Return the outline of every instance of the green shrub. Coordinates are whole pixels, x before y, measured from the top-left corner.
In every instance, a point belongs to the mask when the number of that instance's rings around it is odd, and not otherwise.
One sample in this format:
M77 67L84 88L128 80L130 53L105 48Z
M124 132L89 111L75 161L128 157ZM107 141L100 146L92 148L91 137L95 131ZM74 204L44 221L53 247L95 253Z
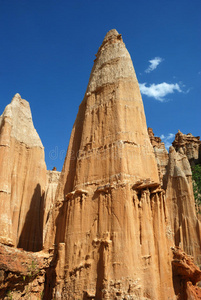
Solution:
M192 170L193 185L193 189L194 193L195 201L197 209L201 206L201 165L197 164L199 165L194 166Z

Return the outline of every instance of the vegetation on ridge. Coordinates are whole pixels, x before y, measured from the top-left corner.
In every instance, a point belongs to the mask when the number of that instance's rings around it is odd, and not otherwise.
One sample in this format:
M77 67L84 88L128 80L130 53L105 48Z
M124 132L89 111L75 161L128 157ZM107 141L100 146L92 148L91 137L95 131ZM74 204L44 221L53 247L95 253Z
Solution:
M193 188L195 200L197 210L201 212L199 209L201 206L201 165L199 164L197 165L195 165L192 170L193 186Z

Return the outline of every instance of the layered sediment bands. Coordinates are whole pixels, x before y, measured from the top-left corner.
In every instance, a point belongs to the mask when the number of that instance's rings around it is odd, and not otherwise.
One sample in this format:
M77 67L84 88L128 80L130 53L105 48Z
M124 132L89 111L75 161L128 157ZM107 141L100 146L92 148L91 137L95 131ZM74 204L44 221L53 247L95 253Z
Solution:
M43 194L45 190L46 176L46 166L44 160L44 150L40 139L33 125L29 103L25 100L21 99L20 95L16 94L11 103L6 108L0 120L0 208L1 212L0 221L0 241L5 244L17 246L29 250L36 251L42 249L42 243L44 199Z
M166 179L166 200L170 218L171 226L174 232L174 238L176 246L180 246L186 253L193 256L196 263L200 265L201 263L201 225L196 216L195 208L195 204L192 185L192 176L190 164L187 157L181 148L177 153L174 148L170 146L169 154L169 158L168 169Z
M67 154L56 194L56 203L53 216L56 226L56 234L55 243L58 250L58 260L56 268L57 278L54 294L63 299L89 298L102 299L112 299L129 296L138 299L174 299L173 287L171 277L171 260L170 245L172 241L171 236L171 231L168 226L164 193L159 187L157 164L147 131L143 105L137 80L130 56L127 51L121 37L116 30L112 30L106 36L99 50L93 67L85 96L78 113L73 129Z
M63 179L60 184L61 188L61 199L66 194L76 189L83 188L93 185L100 185L104 183L116 182L126 180L134 182L138 180L150 178L153 181L158 182L158 173L154 155L147 132L146 122L145 118L143 105L137 80L130 56L122 40L121 36L115 31L110 31L106 36L101 47L99 48L84 99L80 106L79 111L72 132L69 146L63 170L61 175Z

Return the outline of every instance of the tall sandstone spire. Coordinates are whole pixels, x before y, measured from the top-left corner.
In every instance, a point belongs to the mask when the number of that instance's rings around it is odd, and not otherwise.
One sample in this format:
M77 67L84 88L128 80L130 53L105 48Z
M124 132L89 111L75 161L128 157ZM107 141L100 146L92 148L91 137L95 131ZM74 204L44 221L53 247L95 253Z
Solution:
M194 258L195 263L201 266L201 224L199 220L199 214L196 213L192 179L192 173L191 166L200 161L199 153L200 141L200 137L195 137L190 133L186 135L181 133L180 131L175 135L175 139L172 146L169 149L169 154L167 151L164 144L159 137L155 137L151 128L148 128L150 139L153 146L157 162L161 183L166 193L166 204L172 231L174 235L174 240L175 246L181 247L186 253Z
M92 185L112 183L127 180L134 183L135 181L149 178L158 183L158 174L152 147L151 147L148 135L143 105L137 80L130 56L123 42L121 37L116 30L111 30L107 34L99 50L93 67L84 99L80 106L79 112L73 128L66 162L64 167L66 172L71 171L71 180L67 180L65 188L65 193L71 192L75 189L82 188Z
M11 103L6 107L0 119L0 213L0 242L4 244L11 245L22 248L26 250L37 251L42 249L43 237L43 218L44 200L43 195L46 183L46 167L44 159L44 149L40 139L33 125L31 112L29 104L26 100L22 99L20 95L16 94L13 98Z
M171 276L170 247L172 240L167 227L167 218L163 191L159 187L159 181L156 161L147 131L146 120L138 83L130 56L120 34L115 30L111 30L106 35L96 57L86 92L74 124L66 157L59 183L56 196L57 202L53 218L56 225L56 236L55 241L58 251L58 258L56 270L57 276L56 286L53 292L58 299L115 299L115 297L134 297L131 299L174 299L174 295Z
M174 233L175 246L180 246L186 253L194 257L195 262L201 267L201 224L197 217L195 207L195 203L193 191L192 178L192 173L189 161L182 148L179 149L177 153L174 147L169 147L169 161L167 167L167 173L165 177L166 199L167 207L170 217L171 227Z

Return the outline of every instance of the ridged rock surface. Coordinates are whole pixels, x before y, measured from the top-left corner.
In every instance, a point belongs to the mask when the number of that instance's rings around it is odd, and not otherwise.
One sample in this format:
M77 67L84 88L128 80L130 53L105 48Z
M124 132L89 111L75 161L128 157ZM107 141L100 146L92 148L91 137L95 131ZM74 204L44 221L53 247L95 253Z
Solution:
M171 146L169 150L169 161L167 169L166 180L166 201L168 209L171 225L172 230L174 231L174 235L175 245L180 247L188 254L193 256L196 263L200 265L201 263L201 224L198 220L196 214L195 207L195 203L192 185L192 174L190 164L187 157L181 148L177 153L174 148Z
M47 170L46 185L45 197L43 198L45 199L44 204L44 209L43 228L43 241L44 243L50 240L48 239L53 237L47 237L47 232L49 232L48 228L50 225L50 220L52 215L52 211L55 203L55 197L58 184L60 176L60 172L56 170L51 170L53 171Z
M11 103L6 107L4 112L0 119L0 213L0 242L5 244L17 246L27 250L36 251L42 249L43 225L44 201L43 195L45 190L46 180L46 166L44 160L44 150L40 139L33 125L29 103L25 100L21 99L20 95L16 94Z
M110 30L98 51L87 89L74 124L66 157L62 172L46 171L43 146L33 124L29 104L17 93L0 118L0 297L7 299L82 299L189 300L201 300L201 290L198 285L201 278L201 272L189 255L193 256L197 265L201 264L201 226L196 216L192 185L191 163L196 161L200 144L199 138L178 133L168 155L164 145L159 138L155 137L151 128L147 130L143 105L136 76L130 56L117 30Z
M78 113L72 132L69 147L60 179L56 195L56 202L53 220L56 225L56 237L55 241L57 252L56 280L55 289L46 294L47 298L56 297L60 299L128 299L174 299L172 279L170 244L174 244L171 238L171 231L168 227L164 192L159 187L158 171L153 149L148 135L143 105L137 80L131 59L121 37L116 30L111 30L106 36L99 50L93 67L85 96Z

